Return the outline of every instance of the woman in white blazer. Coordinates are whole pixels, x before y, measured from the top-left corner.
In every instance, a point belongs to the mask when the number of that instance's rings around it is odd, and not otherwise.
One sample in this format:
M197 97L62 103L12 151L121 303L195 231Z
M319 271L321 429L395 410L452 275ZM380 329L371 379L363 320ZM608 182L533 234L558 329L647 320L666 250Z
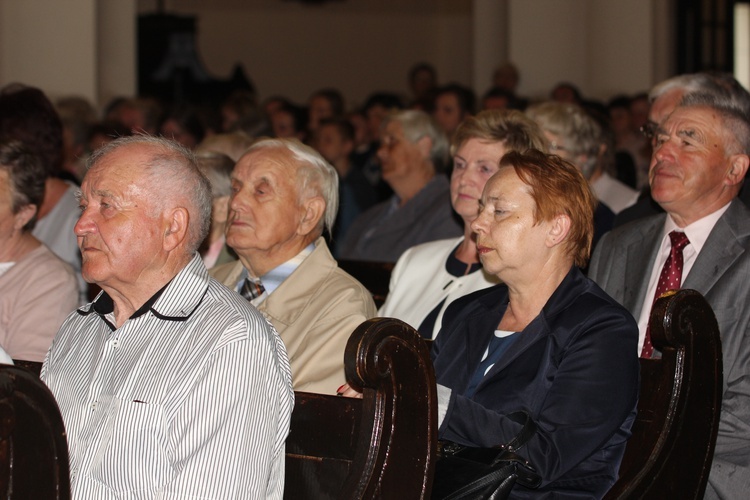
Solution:
M426 338L434 338L441 327L443 313L449 304L460 297L498 283L497 278L484 272L477 256L476 243L470 224L478 214L479 202L485 183L498 170L499 160L509 151L523 151L532 148L547 152L546 138L536 124L522 113L514 110L487 110L464 120L456 131L451 146L453 165L450 190L452 207L464 220L464 236L422 244L408 249L399 259L392 273L387 299L379 311L379 315L401 319L415 328Z

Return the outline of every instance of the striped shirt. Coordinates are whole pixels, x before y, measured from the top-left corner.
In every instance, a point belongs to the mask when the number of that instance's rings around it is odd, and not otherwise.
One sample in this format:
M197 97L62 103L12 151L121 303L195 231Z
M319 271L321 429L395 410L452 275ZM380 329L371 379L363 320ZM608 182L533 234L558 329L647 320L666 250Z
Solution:
M271 325L247 301L209 277L198 255L167 285L118 329L108 317L114 307L111 298L104 292L92 303L71 314L61 327L46 357L41 376L57 399L67 431L70 456L71 481L74 499L242 499L283 498L285 440L294 399L285 347Z

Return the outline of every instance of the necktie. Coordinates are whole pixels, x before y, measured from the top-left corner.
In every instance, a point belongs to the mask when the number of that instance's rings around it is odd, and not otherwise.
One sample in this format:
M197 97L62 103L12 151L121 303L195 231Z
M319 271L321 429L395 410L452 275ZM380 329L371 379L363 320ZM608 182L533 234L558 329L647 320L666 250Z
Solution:
M254 280L249 277L245 279L240 292L243 297L249 301L254 299L262 295L265 290L260 280Z
M661 295L671 290L677 290L680 288L683 268L683 250L689 241L684 232L672 231L669 235L671 242L671 252L662 269L657 286L652 306ZM651 358L654 350L650 336L650 328L647 327L646 335L640 356L644 358Z

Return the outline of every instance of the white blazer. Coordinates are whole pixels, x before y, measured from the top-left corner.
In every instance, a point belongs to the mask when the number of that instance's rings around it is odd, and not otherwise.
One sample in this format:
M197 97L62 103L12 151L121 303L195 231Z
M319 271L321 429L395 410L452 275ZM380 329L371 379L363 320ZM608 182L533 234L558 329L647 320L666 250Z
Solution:
M432 338L436 337L440 329L444 312L450 303L462 296L498 284L499 278L488 274L482 269L468 275L457 277L450 275L446 270L446 263L451 252L463 241L463 237L429 242L409 248L399 259L392 272L387 299L377 313L382 317L392 317L402 320L417 329L431 311L444 300L434 325Z

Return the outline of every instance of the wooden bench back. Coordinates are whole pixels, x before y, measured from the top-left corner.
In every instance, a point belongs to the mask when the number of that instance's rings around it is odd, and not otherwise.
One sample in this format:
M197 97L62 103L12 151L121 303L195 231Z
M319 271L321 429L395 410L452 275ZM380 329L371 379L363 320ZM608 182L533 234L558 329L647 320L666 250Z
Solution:
M693 290L682 290L672 295L663 297L656 303L650 319L650 329L653 345L663 353L661 359L641 359L641 388L638 412L620 469L620 479L607 494L605 499L666 498L694 499L703 498L708 478L719 424L723 381L721 345L717 321L709 305L699 293Z
M70 495L69 464L65 430L60 412L51 393L37 375L17 366L0 365L0 497L10 500L41 499L68 500Z
M427 347L415 330L399 320L379 318L367 321L358 327L349 339L344 358L347 379L352 387L363 392L363 400L297 392L287 446L285 499L348 499L393 498L424 499L430 497L437 439L437 404L435 378Z

